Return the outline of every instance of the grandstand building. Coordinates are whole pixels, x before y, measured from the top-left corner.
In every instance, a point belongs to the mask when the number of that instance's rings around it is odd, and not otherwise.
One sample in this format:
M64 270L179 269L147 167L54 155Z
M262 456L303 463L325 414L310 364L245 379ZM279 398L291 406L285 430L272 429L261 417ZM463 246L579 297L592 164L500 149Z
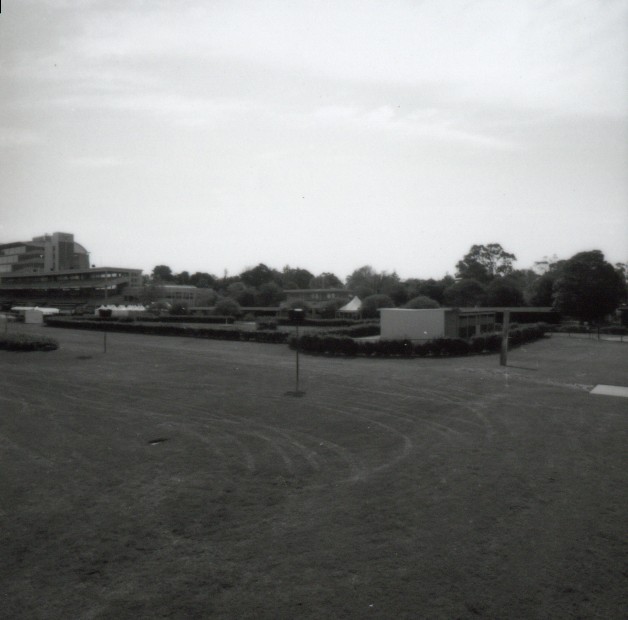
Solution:
M142 285L142 270L114 267L90 268L89 253L82 245L74 241L73 233L57 233L35 237L29 242L13 242L0 245L0 302L4 305L11 303L22 305L53 305L67 309L87 303L100 303L104 300L115 301L122 298L126 287Z

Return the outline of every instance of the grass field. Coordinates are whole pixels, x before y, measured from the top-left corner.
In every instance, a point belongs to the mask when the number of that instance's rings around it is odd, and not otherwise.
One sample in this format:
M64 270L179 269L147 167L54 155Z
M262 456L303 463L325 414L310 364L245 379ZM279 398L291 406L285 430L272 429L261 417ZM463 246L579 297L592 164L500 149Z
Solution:
M59 351L46 353L0 353L0 604L3 617L13 619L152 618L620 618L628 610L626 552L628 399L589 395L594 384L628 385L628 344L564 338L547 339L512 351L508 368L499 367L497 355L448 359L376 360L300 356L302 399L284 395L294 388L294 353L285 346L109 333L105 355L102 334L22 325L10 328L49 335L61 341Z

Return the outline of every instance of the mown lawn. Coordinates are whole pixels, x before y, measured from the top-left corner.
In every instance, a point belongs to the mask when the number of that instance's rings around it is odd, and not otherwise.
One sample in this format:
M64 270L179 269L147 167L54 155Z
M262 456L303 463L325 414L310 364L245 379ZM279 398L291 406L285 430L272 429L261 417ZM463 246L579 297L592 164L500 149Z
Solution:
M497 355L446 359L378 360L300 356L302 399L284 395L294 389L295 354L285 346L109 333L105 355L102 334L22 325L11 328L54 336L62 344L58 351L42 353L0 352L0 596L4 618L64 618L613 618L622 616L627 607L625 538L628 400L588 394L594 384L628 385L628 347L622 344L555 337L511 351L508 368L499 367Z

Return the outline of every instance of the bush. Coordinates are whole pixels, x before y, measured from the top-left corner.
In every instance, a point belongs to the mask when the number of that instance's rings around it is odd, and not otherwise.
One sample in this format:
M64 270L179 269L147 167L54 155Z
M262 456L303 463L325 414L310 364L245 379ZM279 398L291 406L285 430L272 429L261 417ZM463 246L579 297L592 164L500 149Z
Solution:
M277 320L273 318L269 318L267 319L258 319L256 325L257 330L277 330Z
M407 309L433 309L440 308L440 304L433 299L424 295L420 295L413 298L406 303L403 307Z
M219 315L229 316L236 317L241 314L241 307L239 303L233 299L229 298L223 298L216 303L214 310L214 314Z
M502 335L497 333L479 335L467 340L460 338L440 338L414 344L409 340L356 341L349 337L330 332L319 334L305 334L299 340L299 349L305 352L330 355L393 357L462 356L487 352L492 353L501 351ZM519 327L510 332L510 345L514 346L542 338L547 330L547 326L542 324ZM290 347L296 347L296 338L290 338Z
M32 336L24 334L6 334L0 336L0 349L15 351L50 351L58 349L59 345L55 339L42 336Z

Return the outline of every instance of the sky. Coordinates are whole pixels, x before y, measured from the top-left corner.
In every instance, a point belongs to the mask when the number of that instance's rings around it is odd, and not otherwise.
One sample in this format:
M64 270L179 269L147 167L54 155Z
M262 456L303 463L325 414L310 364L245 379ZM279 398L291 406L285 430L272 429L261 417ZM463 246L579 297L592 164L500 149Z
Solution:
M443 278L474 244L498 243L517 257L516 268L528 268L545 257L567 258L580 251L600 249L611 263L628 261L628 2L621 0L4 0L0 17L0 243L28 240L43 233L70 232L90 252L93 265L144 269L166 263L172 270L234 275L261 262L273 268L300 267L315 273L333 272L342 279L363 264L407 278Z

